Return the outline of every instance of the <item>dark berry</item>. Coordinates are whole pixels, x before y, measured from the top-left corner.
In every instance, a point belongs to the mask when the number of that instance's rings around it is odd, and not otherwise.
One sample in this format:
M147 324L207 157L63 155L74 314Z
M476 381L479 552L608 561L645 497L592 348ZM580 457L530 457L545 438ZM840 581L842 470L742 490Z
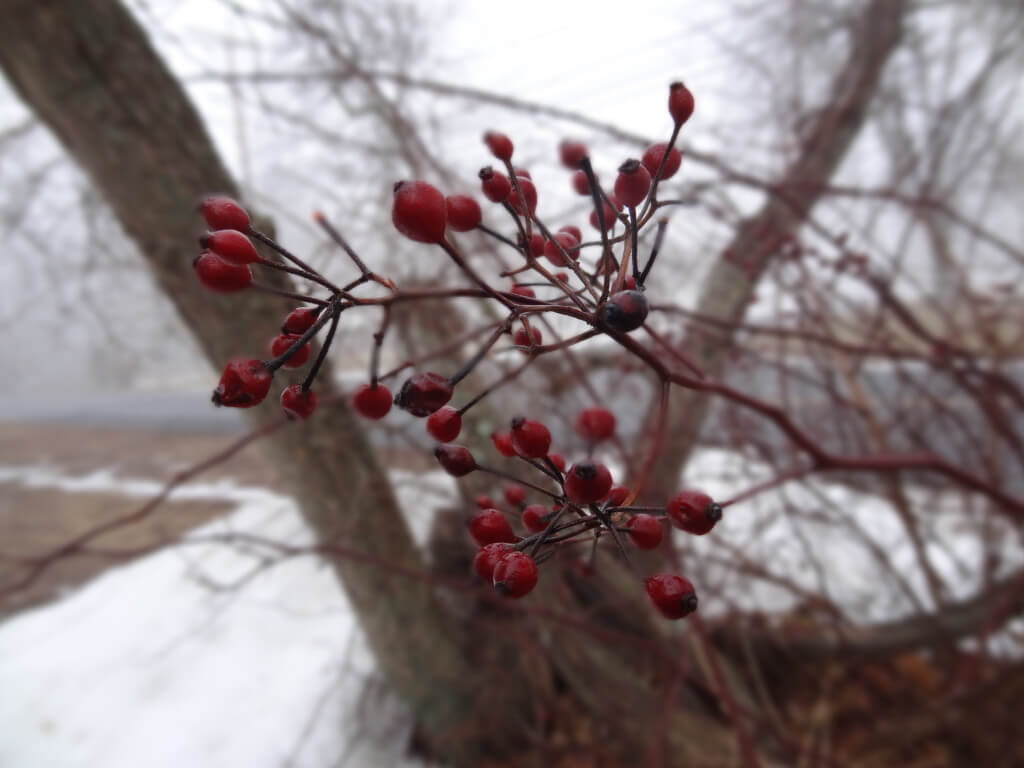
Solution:
M224 260L230 263L240 265L246 265L260 260L260 256L249 238L240 231L228 229L204 233L199 239L200 246L215 253Z
M272 339L270 346L270 350L273 357L278 357L290 349L295 342L299 340L300 336L288 334L279 334ZM306 343L296 349L287 360L283 363L283 367L291 369L295 369L301 367L309 360L310 354L310 345Z
M642 204L646 198L651 186L651 175L641 162L630 158L619 167L619 172L614 184L614 194L627 207L635 208Z
M268 395L272 380L272 375L262 360L254 359L235 358L227 364L212 397L214 405L242 408L248 408L259 404Z
M663 527L660 518L647 514L641 513L633 516L626 524L628 534L636 546L641 549L655 549L660 543L663 536Z
M535 212L537 204L537 191L535 186L531 180L523 177L516 177L516 183L523 198L520 199L520 194L516 192L514 186L507 199L508 202L516 212L527 217Z
M446 443L456 439L461 431L462 421L461 415L458 410L449 406L444 406L427 417L426 428L430 435L439 442Z
M614 414L606 408L594 407L581 411L576 422L576 430L579 435L589 442L599 442L611 437L615 430L616 422Z
M522 514L522 521L524 526L532 533L537 533L545 530L551 518L551 512L547 506L540 504L531 504L524 508Z
M547 455L551 442L551 436L549 430L541 422L521 417L517 417L511 421L511 436L512 444L517 454L524 458L541 458Z
M663 142L650 146L643 154L641 161L652 177L654 177L661 162L668 144ZM680 167L682 158L680 151L673 147L669 152L664 168L658 178L662 180L670 178L677 172Z
M456 231L463 232L470 231L476 228L482 221L482 212L480 206L473 198L466 195L454 195L446 198L447 223L450 228Z
M320 312L319 308L300 307L291 311L285 319L281 328L281 334L301 335L315 324Z
M355 410L363 417L376 420L383 418L390 410L392 406L392 395L388 388L379 384L373 386L368 383L360 386L355 392L352 399L352 404Z
M532 557L523 552L513 551L502 556L495 567L493 575L493 584L496 591L504 597L519 598L529 593L536 586L538 573L536 564Z
M479 550L474 558L473 567L475 573L482 579L489 583L493 583L493 573L499 559L512 550L512 545L506 542L495 542L486 545Z
M515 542L517 537L502 512L496 509L487 509L474 514L467 523L470 535L479 546L500 542Z
M697 535L703 535L709 533L722 516L722 508L706 494L696 490L685 490L678 493L670 499L666 506L666 512L671 522L677 527L689 533Z
M469 450L463 446L444 444L435 447L434 454L444 470L455 477L461 477L474 471L477 467L475 460Z
M573 465L565 475L564 486L565 494L569 501L575 504L585 504L599 501L607 495L612 485L612 477L608 469L602 464L588 460L584 460Z
M669 111L675 124L680 125L684 124L691 116L694 110L695 105L693 95L685 85L681 82L673 82L670 86L670 93L668 103Z
M568 266L569 259L576 260L579 256L579 240L571 233L562 231L554 234L552 239L544 242L544 255L554 266Z
M230 229L245 232L250 229L250 217L243 207L231 198L220 196L211 196L203 199L198 206L199 211L204 218L208 227L212 230Z
M505 174L497 173L490 166L480 169L479 176L481 180L481 187L484 194L490 201L497 203L501 203L507 200L512 190L511 182Z
M426 372L413 375L403 385L394 401L397 406L417 417L425 417L439 409L451 399L453 392L453 388L444 377L436 373Z
M503 491L503 495L507 503L513 506L520 506L525 500L526 492L522 486L515 484L509 484L504 486Z
M311 390L303 390L300 384L294 384L287 387L282 393L280 401L285 414L289 419L306 419L314 412L317 402L316 394Z
M444 237L447 215L445 198L438 189L423 181L402 181L395 184L394 189L392 216L393 224L400 233L417 242L434 243L441 242Z
M660 574L648 578L645 583L646 592L654 605L663 616L670 619L680 619L697 610L698 602L693 585L690 581L677 574Z
M529 333L523 328L518 328L513 335L513 341L515 345L523 347L538 346L542 344L542 335L539 329L531 327Z
M483 134L483 139L485 143L496 158L506 162L510 161L514 150L514 146L510 138L506 135L502 133L492 131L488 131Z
M491 434L491 439L497 451L502 455L506 457L513 457L517 454L513 445L510 432L496 432Z
M624 290L612 295L601 307L598 314L598 318L600 325L609 330L621 333L628 333L640 327L645 322L649 309L647 299L643 293L635 290Z
M237 265L228 263L209 251L204 251L193 262L193 267L200 282L206 289L216 293L234 293L245 289L252 283L252 272L248 266Z
M560 160L565 167L571 170L579 168L588 153L587 146L580 142L571 140L563 140L559 145Z

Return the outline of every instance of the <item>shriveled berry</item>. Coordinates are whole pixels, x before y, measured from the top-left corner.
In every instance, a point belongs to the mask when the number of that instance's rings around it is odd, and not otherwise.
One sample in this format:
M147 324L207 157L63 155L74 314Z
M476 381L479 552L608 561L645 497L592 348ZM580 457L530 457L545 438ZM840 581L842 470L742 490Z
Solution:
M234 293L245 289L252 283L252 273L250 267L228 263L209 251L204 251L193 262L193 267L200 282L206 289L216 293Z
M444 470L455 477L461 477L474 471L478 467L470 451L465 446L444 444L435 447L434 454Z
M493 202L497 203L501 203L507 200L512 190L512 186L507 176L496 172L489 166L480 170L478 175L481 180L481 187L484 195Z
M493 583L493 573L499 559L512 550L512 545L506 542L495 542L486 545L479 550L474 558L473 567L475 573L482 579L489 583Z
M242 206L233 199L223 196L209 196L200 201L198 209L211 230L229 229L244 232L248 231L251 225L249 215Z
M471 536L480 547L497 542L515 542L517 537L502 512L496 509L487 509L474 514L467 523L467 527Z
M618 168L619 172L614 184L614 192L617 199L628 207L635 208L642 204L646 198L651 186L651 175L642 163L635 159L629 159Z
M522 520L523 524L530 532L535 533L543 531L547 526L551 518L552 513L547 506L540 504L531 504L524 508L522 514Z
M446 198L447 225L455 231L463 232L470 231L476 228L482 222L482 212L480 206L473 198L466 195L454 195Z
M612 295L601 307L598 314L599 324L606 329L621 333L628 333L640 327L645 322L649 309L647 299L643 293L635 290L624 290Z
M611 437L615 430L616 422L614 414L606 408L597 407L581 410L576 422L576 432L586 440L592 442L599 442Z
M536 296L535 292L531 286L521 285L516 284L510 289L510 293L529 298L535 298Z
M630 492L627 487L619 485L614 485L609 491L605 500L610 507L614 507L621 506L629 496Z
M548 460L561 472L564 472L566 467L566 461L562 455L557 453L552 453L547 456Z
M519 506L524 502L526 494L525 489L521 486L517 484L506 484L503 489L503 495L507 503L513 506Z
M641 161L650 174L654 179L668 145L665 141L651 146L643 153ZM679 170L682 158L680 151L674 147L669 150L664 167L658 178L662 180L670 178Z
M282 334L300 335L306 331L314 325L319 315L320 311L318 307L311 308L305 307L300 307L293 310L288 314L283 323L281 329Z
M497 451L502 455L506 457L513 457L517 454L513 445L510 432L495 432L491 434L491 439Z
M376 420L383 418L390 410L392 406L392 397L390 389L378 383L375 387L368 383L360 386L355 392L352 399L352 404L355 410L363 417Z
M240 231L229 229L225 229L206 233L199 238L200 247L211 251L227 262L239 265L246 265L261 260L259 255L250 239Z
M285 415L291 420L300 420L308 418L315 410L317 403L316 393L311 390L303 390L301 384L294 384L287 387L282 393L280 400Z
M694 587L690 581L677 574L660 574L648 578L645 582L646 591L651 601L661 614L667 618L674 620L683 618L697 610L698 602Z
M666 506L666 512L673 525L689 533L697 535L703 535L708 533L722 517L722 508L709 496L702 492L694 490L685 490L678 493L670 499Z
M610 471L602 464L594 462L588 459L574 464L565 475L564 484L565 494L569 501L575 504L584 504L596 502L606 496L612 485L612 477Z
M517 454L524 458L541 458L547 455L551 442L551 436L549 430L541 422L516 416L511 423L511 436L512 444Z
M663 536L663 526L659 518L645 513L633 515L626 524L628 534L635 545L641 549L655 549L660 543Z
M514 345L523 347L538 346L542 344L542 335L539 329L531 327L529 333L523 328L519 327L514 333L513 338Z
M248 408L259 404L268 395L272 380L272 374L261 359L236 358L228 362L211 399L215 405L240 408Z
M418 242L437 243L443 241L447 219L446 201L442 193L435 187L423 181L400 181L394 185L392 221L397 230L408 238Z
M535 186L530 179L523 177L516 177L515 184L507 199L508 202L517 213L526 216L531 215L535 212L537 204L537 191ZM515 186L518 186L519 192L516 191Z
M579 240L575 238L573 234L564 231L555 233L550 240L545 241L544 248L544 255L554 266L567 266L570 259L575 260L579 258Z
M581 142L567 139L560 142L559 147L560 160L565 167L571 170L579 168L588 153L586 145Z
M273 357L277 357L283 354L292 347L295 342L299 340L300 336L288 334L279 334L272 339L270 346L270 350ZM283 367L291 369L295 369L301 367L309 360L310 354L310 345L306 343L296 349L287 360L283 363Z
M452 397L453 389L445 377L433 372L426 372L413 375L403 385L394 401L397 406L417 417L426 417L446 404Z
M474 502L477 507L481 509L487 509L496 507L495 503L491 497L485 494L480 494L475 497Z
M514 150L514 146L510 138L506 135L502 133L493 131L488 131L483 134L483 139L485 143L496 158L506 162L510 161Z
M458 410L449 406L444 406L428 416L426 424L427 431L433 438L442 443L450 442L458 437L462 424L462 417Z
M588 176L584 171L577 171L571 175L571 184L575 192L580 195L591 195L591 188Z
M496 591L504 597L519 598L529 593L536 586L538 575L537 567L534 559L525 553L517 551L512 551L502 556L495 567L493 575L493 584Z
M668 108L673 120L676 125L682 125L690 118L694 110L695 104L693 95L687 87L681 82L673 82L670 86L670 91L668 103Z

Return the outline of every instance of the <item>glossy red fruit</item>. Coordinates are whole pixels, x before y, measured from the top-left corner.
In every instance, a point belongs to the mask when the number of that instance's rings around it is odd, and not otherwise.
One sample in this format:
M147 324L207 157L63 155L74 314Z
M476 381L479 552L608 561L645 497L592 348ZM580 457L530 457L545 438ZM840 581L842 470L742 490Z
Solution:
M491 434L491 439L497 451L502 455L506 457L512 457L516 456L516 452L512 442L510 432L495 432Z
M360 386L355 392L352 399L353 408L363 417L376 420L383 418L391 409L393 400L390 389L378 383L375 388L368 383Z
M535 298L536 296L535 292L531 286L521 285L516 284L510 289L510 293L529 298Z
M526 216L534 214L537 206L537 191L535 186L530 179L523 177L516 177L516 184L519 188L520 195L515 189L515 184L507 199L508 202L517 213Z
M428 417L426 423L427 430L432 437L439 442L444 443L450 442L457 438L461 430L462 418L458 410L449 406L443 406Z
M567 168L571 170L579 168L588 153L587 147L582 142L570 140L562 140L559 145L559 153L562 164Z
M614 507L621 506L629 496L630 492L627 487L619 485L614 485L609 491L605 500L609 507Z
M689 533L697 535L704 535L711 531L715 525L722 517L722 508L709 496L702 492L694 490L685 490L678 493L670 499L666 506L666 512L673 525Z
M435 447L434 452L435 457L445 471L456 477L464 476L474 471L478 467L470 451L465 446L444 444Z
M547 455L551 442L551 436L549 431L541 422L516 416L511 423L511 438L516 454L524 458L541 458Z
M552 512L547 506L540 504L531 504L524 508L522 514L522 521L524 526L532 533L538 533L545 530L550 520Z
M283 323L281 329L281 334L301 335L315 324L320 312L319 308L300 307L293 310L288 314Z
M559 232L564 232L572 235L578 243L582 243L583 236L580 228L573 225L566 225L558 229Z
M311 390L303 390L301 384L294 384L287 387L282 393L280 400L285 415L291 420L302 420L308 418L315 410L317 403L316 393Z
M209 251L204 251L193 262L193 267L200 282L206 289L216 293L234 293L245 289L252 283L252 273L249 267L228 263Z
M299 340L300 336L288 334L279 334L272 339L270 346L270 350L273 357L277 357L285 353L295 342ZM309 360L310 354L310 345L307 343L301 346L283 363L283 367L290 369L295 369L301 367Z
M394 401L397 406L417 417L425 417L438 410L450 400L453 394L453 389L445 377L433 372L426 372L413 375L403 385Z
M514 150L514 145L510 138L506 135L502 133L493 131L488 131L483 134L483 139L485 143L496 158L505 162L510 161Z
M570 233L565 231L555 233L552 239L544 242L544 255L554 266L567 266L570 259L575 260L579 258L578 246L580 241Z
M223 196L212 196L202 199L198 206L198 210L204 218L208 227L212 230L230 229L245 232L250 229L250 217L243 207L233 199Z
M635 208L641 205L646 198L651 186L651 175L642 163L635 159L629 159L620 166L614 185L614 192L617 199L625 206Z
M694 587L690 581L677 574L660 574L648 578L645 583L646 592L654 605L662 615L669 619L681 619L697 610L698 602Z
M538 572L536 564L532 557L522 552L512 551L501 557L494 569L493 576L493 584L496 591L504 597L519 598L529 593L537 584Z
M503 489L503 495L506 502L513 506L519 506L525 501L526 491L522 486L515 484L506 484Z
M539 329L531 326L529 335L524 328L520 327L514 332L513 339L513 343L517 346L525 347L542 345L542 335Z
M204 233L199 239L200 247L211 251L227 262L239 265L246 265L261 260L259 255L250 239L241 232L236 230L227 229Z
M571 175L571 184L575 192L580 195L591 195L591 190L590 183L587 175L582 171L577 171Z
M447 220L447 209L444 195L435 187L423 181L400 181L394 185L392 221L398 231L415 242L436 243L443 241Z
M682 82L673 82L670 86L670 91L668 103L668 108L673 120L676 125L682 125L690 118L693 113L695 105L693 94L689 90Z
M569 501L575 504L585 504L599 501L607 495L612 485L612 476L605 465L588 460L584 460L573 465L565 475L564 484L565 494Z
M648 514L641 513L633 516L626 524L628 534L636 546L641 549L655 549L660 543L663 536L663 526L659 518Z
M653 179L654 178L668 145L665 141L651 146L643 153L641 161ZM658 178L662 180L670 178L680 169L682 157L680 151L673 147L669 152L664 168Z
M272 375L262 360L237 358L228 362L212 396L212 401L215 405L240 408L248 408L259 404L268 395L272 380Z
M477 553L474 559L473 566L474 572L482 579L489 583L493 583L493 573L499 559L512 550L512 545L506 542L495 542L484 546Z
M464 232L474 230L482 222L482 212L480 206L473 198L466 195L454 195L446 198L447 225L455 231Z
M481 180L481 187L484 194L491 201L497 203L501 203L507 200L512 190L511 182L505 174L497 173L490 166L480 169L478 176Z
M598 314L599 324L606 329L621 333L628 333L640 327L645 322L649 309L647 299L643 293L635 290L624 290L612 295L601 307Z
M515 542L517 537L502 512L496 509L487 509L474 514L467 523L467 527L471 536L480 547L497 542Z
M556 453L552 453L547 457L551 462L560 472L564 472L566 467L566 462L564 458L561 454Z
M578 416L575 427L578 434L589 442L599 442L611 437L615 431L616 421L614 414L606 408L594 407L582 410Z

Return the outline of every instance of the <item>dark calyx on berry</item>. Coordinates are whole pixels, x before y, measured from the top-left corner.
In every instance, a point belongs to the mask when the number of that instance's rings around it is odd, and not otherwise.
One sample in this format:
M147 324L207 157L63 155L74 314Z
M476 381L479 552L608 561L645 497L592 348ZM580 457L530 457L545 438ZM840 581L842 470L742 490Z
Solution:
M230 361L226 366L211 399L215 405L242 408L253 407L263 401L269 391L273 376L262 360L238 358Z
M609 330L621 333L628 333L640 327L645 322L649 309L648 301L642 292L634 290L625 290L612 295L600 308L598 314L598 324Z
M453 390L447 379L439 374L431 372L415 374L405 382L394 400L394 404L416 417L424 417L428 416L448 403L452 396Z

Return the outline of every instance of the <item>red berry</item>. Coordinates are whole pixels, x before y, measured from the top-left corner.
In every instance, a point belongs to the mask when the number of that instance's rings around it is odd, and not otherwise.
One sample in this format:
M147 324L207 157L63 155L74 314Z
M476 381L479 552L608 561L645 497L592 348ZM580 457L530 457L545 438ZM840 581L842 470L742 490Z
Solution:
M680 125L684 124L691 116L694 110L695 103L693 95L685 85L681 82L673 82L670 86L670 91L668 105L669 111L675 124Z
M564 271L560 271L553 274L555 278L563 283L567 283L569 279L569 275Z
M697 535L703 535L709 533L722 516L722 507L714 502L710 496L699 491L691 490L685 490L678 493L670 499L666 506L666 512L671 522L677 527L689 533Z
M388 388L379 384L373 386L368 383L360 386L353 395L352 404L355 410L363 417L376 420L383 418L390 411L392 404L392 395Z
M320 313L320 309L316 307L312 308L300 307L291 311L284 321L281 328L281 333L285 334L300 335L314 325Z
M515 417L511 423L511 436L512 444L517 454L524 458L541 458L547 455L551 441L550 431L541 422L521 417Z
M663 536L663 527L661 522L658 518L648 514L641 513L633 516L626 524L628 534L636 546L641 549L655 549L660 543Z
M506 457L514 457L516 453L513 446L510 432L496 432L491 435L492 441L497 451L502 455Z
M635 208L642 204L646 198L651 186L651 175L640 161L630 158L619 167L619 172L614 184L614 194L627 207Z
M524 508L522 514L522 520L523 524L530 532L535 533L543 531L547 526L552 513L546 505L538 504L531 504Z
M473 568L477 575L489 583L493 583L493 573L499 559L512 550L512 545L506 542L495 542L484 546L477 553L474 559Z
M492 508L496 506L493 500L490 496L483 494L476 496L474 502L477 507L481 509L485 509Z
M504 486L503 490L503 494L506 502L513 506L519 506L524 502L526 494L525 490L522 486L515 484L509 484Z
M434 454L444 470L455 477L461 477L474 471L477 467L475 460L469 450L463 446L443 444L435 447Z
M513 341L516 346L524 347L537 346L541 345L542 341L542 335L539 329L531 327L529 333L523 328L518 328L513 335Z
M427 417L426 428L432 437L442 443L450 442L458 437L462 424L462 417L458 410L449 406L444 406Z
M571 184L575 192L580 195L591 195L591 189L588 177L586 173L582 171L576 171L571 177Z
M316 394L311 390L303 390L301 384L294 384L287 387L282 393L280 401L285 414L289 419L307 419L314 411L317 404Z
M628 497L630 493L629 489L626 486L616 485L609 490L606 500L610 507L617 507L622 505Z
M532 181L532 177L531 173L527 170L522 168L513 167L513 173L516 177L520 177L528 179Z
M249 238L240 231L228 229L205 233L198 239L202 248L210 250L229 263L240 265L246 265L260 260L260 256Z
M466 195L454 195L446 198L447 225L455 231L463 232L470 231L476 228L482 222L482 212L480 206L473 198Z
M210 291L217 293L234 293L245 289L252 283L252 272L248 266L237 265L228 263L209 251L204 251L193 262L193 268L201 284Z
M573 465L565 475L564 488L568 500L575 504L583 504L596 502L605 497L608 493L612 485L612 477L608 469L602 464L588 460L584 460Z
M530 298L535 298L536 295L533 289L529 286L516 284L510 289L510 293Z
M660 574L648 578L645 583L646 592L654 605L663 616L673 620L682 618L697 610L698 602L693 585L690 581L677 574Z
M242 408L248 408L259 404L268 394L272 380L272 375L262 360L237 358L228 362L211 399L215 405Z
M542 235L536 232L531 235L529 243L529 253L526 255L537 257L543 254L545 241ZM518 240L519 249L524 249L524 246L521 234Z
M624 288L628 290L635 290L636 286L636 282L635 278L631 275L627 275L624 280L623 283Z
M598 319L600 325L607 329L621 333L629 333L644 324L650 307L643 293L635 290L625 290L612 295L600 308Z
M613 436L617 422L613 413L607 409L598 407L581 410L576 422L576 432L586 440L592 442L599 442Z
M479 176L483 193L491 201L497 203L503 203L508 197L512 190L511 181L503 174L497 173L489 166L479 170Z
M537 191L535 186L531 180L523 177L517 177L516 181L522 196L522 201L514 186L508 197L507 201L518 214L526 216L531 215L535 212L537 204Z
M230 229L245 232L250 229L250 217L242 206L232 199L224 196L205 197L198 205L199 211L204 218L208 226L212 230Z
M538 573L536 564L532 557L522 552L512 551L501 557L494 569L493 582L496 591L503 596L513 598L519 598L529 593L536 585Z
M654 177L661 162L668 144L663 142L650 146L644 153L641 161L652 177ZM682 157L680 151L674 147L670 149L661 174L658 178L664 180L672 177L680 168Z
M571 140L563 140L559 145L560 160L565 167L569 169L576 169L580 167L588 152L586 145L580 142Z
M274 337L271 342L270 349L272 356L276 358L285 353L301 337L297 335L285 334L281 334ZM292 354L283 364L284 368L295 369L301 367L307 362L310 356L310 346L307 342L297 349Z
M439 374L431 372L418 373L406 380L394 401L396 405L417 417L425 417L436 411L446 404L452 398L453 388L444 377Z
M497 542L514 542L518 539L503 513L496 509L487 509L474 514L467 523L469 533L479 546L483 546Z
M616 199L611 198L611 201L615 208L610 205L608 201L603 200L601 207L603 218L605 231L612 229L615 225L617 221L616 210L620 205ZM592 227L599 230L601 229L596 209L590 212L589 221Z
M392 217L393 224L400 233L417 242L438 243L444 239L447 215L445 198L437 188L423 181L401 181L394 185Z
M553 453L548 455L548 459L560 472L564 472L566 467L566 463L564 458L561 454Z
M580 228L573 225L567 225L560 228L558 231L570 234L576 239L577 243L582 243L583 236Z
M579 242L571 233L562 231L554 234L552 239L544 242L544 254L554 266L567 266L569 262L563 252L571 259L576 260L579 256L578 248Z
M502 133L491 131L487 131L482 138L494 156L498 159L506 162L510 161L514 150L513 144L510 138L506 135Z

